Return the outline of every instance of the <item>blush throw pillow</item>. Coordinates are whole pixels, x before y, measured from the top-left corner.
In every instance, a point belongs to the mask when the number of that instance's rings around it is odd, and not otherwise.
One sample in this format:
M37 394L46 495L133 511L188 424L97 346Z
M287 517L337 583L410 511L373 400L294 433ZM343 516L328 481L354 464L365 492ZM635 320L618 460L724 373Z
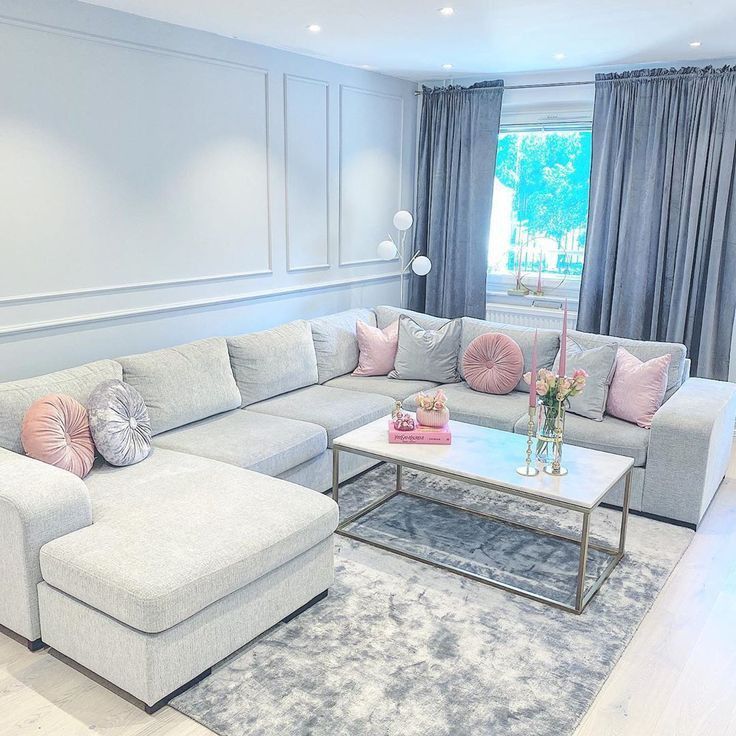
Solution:
M358 367L352 372L356 376L386 376L394 367L394 363L398 346L398 337L399 323L398 319L382 330L359 320L356 324L356 332L359 349Z
M126 466L135 464L146 458L150 453L152 432L148 411L142 396L134 387L119 380L109 380L99 384L92 392L87 403L90 429L96 448L107 462L116 466Z
M86 408L70 396L51 394L35 401L26 412L21 429L21 441L26 454L35 459L71 472L82 479L88 474L94 462L94 445L90 430Z
M653 417L662 404L667 389L668 371L673 356L668 354L643 362L625 349L618 347L615 372L610 387L607 403L607 414L647 429L651 428Z
M393 370L389 374L389 378L409 380L423 380L441 383L453 383L459 381L458 370L458 356L461 334L461 321L457 319L451 320L437 330L424 329L411 318L402 314L399 319L399 329L398 346Z
M520 346L511 338L500 333L486 333L475 338L469 345L463 357L463 372L468 385L476 391L493 394L508 394L516 387L523 373L524 359Z

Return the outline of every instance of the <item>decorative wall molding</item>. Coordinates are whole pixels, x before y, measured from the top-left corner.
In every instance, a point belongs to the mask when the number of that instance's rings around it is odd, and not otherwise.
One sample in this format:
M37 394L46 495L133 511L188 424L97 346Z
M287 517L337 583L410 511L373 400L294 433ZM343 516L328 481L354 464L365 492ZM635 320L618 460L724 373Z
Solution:
M261 75L263 84L264 124L265 128L264 145L264 156L266 171L265 191L268 204L266 215L267 235L267 269L164 280L143 281L138 283L104 286L34 294L0 297L0 307L84 296L106 294L172 286L179 286L269 275L273 274L273 239L271 193L272 189L271 138L269 82L269 69L218 57L177 50L166 46L142 43L105 35L86 32L63 26L43 23L0 14L0 25L15 27L72 38L98 44L124 48L145 53L170 57L254 73Z
M149 281L125 284L47 292L31 293L5 297L0 297L0 308L38 302L45 302L92 296L98 296L131 291L208 283L273 275L273 270L269 270L229 273L206 276L182 278L178 279Z
M284 191L285 213L286 253L286 272L300 272L327 269L331 268L329 240L331 214L330 209L330 173L329 169L330 163L330 83L320 79L290 74L284 74L283 81L284 111ZM292 265L292 247L289 223L289 196L288 185L289 163L288 119L288 90L290 81L311 84L324 88L325 92L325 175L326 181L325 222L325 229L326 237L325 241L324 262L309 265L297 266Z
M320 283L268 289L242 294L191 300L168 304L101 312L56 319L23 323L0 327L0 338L27 334L36 332L80 326L111 321L163 314L179 311L229 305L263 299L278 299L300 294L343 289L391 281L399 278L398 274L346 279Z
M343 171L342 167L344 155L343 103L345 91L397 100L400 104L399 153L398 188L398 198L396 210L401 210L403 199L404 159L404 134L405 102L402 96L377 91L350 85L341 84L339 102L339 143L338 190L339 194L338 253L338 263L339 267L359 266L386 262L377 257L348 261L343 259L343 203L342 199L343 183Z

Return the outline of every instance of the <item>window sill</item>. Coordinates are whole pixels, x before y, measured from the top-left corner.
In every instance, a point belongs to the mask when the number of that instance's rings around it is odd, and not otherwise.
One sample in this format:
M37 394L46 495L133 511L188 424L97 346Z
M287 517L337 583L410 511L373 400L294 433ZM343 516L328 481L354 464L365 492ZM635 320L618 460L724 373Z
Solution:
M561 307L562 303L567 299L569 308L576 310L579 299L580 285L580 277L568 277L563 285L555 288L541 295L536 295L532 293L524 294L508 294L509 290L514 288L515 280L513 276L504 274L487 274L487 301L496 303L511 304L528 307L536 306L549 309L557 306Z

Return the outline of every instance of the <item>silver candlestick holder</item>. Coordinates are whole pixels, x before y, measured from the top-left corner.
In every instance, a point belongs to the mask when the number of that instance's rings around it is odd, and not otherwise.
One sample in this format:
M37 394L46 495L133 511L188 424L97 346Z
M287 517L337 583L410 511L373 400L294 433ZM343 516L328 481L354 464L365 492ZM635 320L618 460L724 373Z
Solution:
M527 444L525 465L517 467L516 472L523 476L532 477L537 475L539 471L532 463L532 447L533 439L536 433L536 426L535 422L536 414L536 407L529 407L528 414Z

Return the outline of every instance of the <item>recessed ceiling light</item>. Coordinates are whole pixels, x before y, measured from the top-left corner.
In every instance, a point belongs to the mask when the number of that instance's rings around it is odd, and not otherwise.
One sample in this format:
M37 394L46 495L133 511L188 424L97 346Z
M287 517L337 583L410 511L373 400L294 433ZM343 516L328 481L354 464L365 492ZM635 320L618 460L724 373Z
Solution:
M553 59L560 61L565 59L567 55L563 52L558 52L554 54L553 55Z
M442 15L445 16L451 16L455 14L454 8L450 7L441 7L438 12Z
M306 27L309 32L316 33L320 32L322 30L320 25L316 24L311 24Z
M448 63L444 64L443 63L441 68L444 70L449 70L453 69L453 65Z
M361 64L360 67L361 69L368 70L375 70L376 67L372 66L374 65L365 64Z
M697 48L701 46L701 42L699 41L693 41L689 43L689 46L693 48Z

